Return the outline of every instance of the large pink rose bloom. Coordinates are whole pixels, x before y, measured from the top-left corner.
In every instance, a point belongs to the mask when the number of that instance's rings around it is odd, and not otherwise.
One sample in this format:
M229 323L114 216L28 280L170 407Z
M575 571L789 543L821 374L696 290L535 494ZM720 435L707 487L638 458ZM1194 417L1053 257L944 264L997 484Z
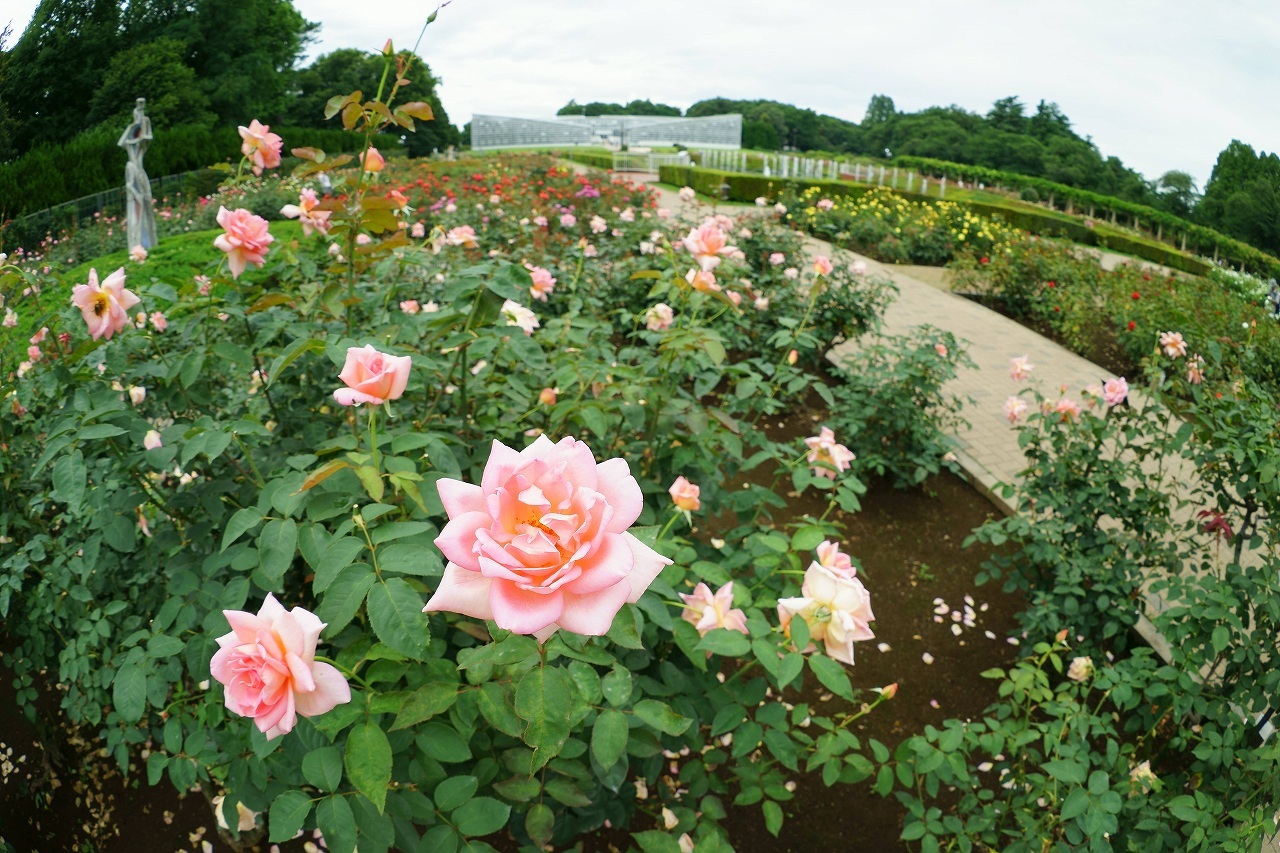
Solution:
M345 364L338 378L349 387L337 389L333 393L334 399L344 407L363 403L379 405L388 400L397 399L402 395L407 384L411 362L411 356L396 357L379 352L371 344L362 348L348 347Z
M269 132L269 126L263 125L255 118L248 127L242 126L238 128L242 141L242 154L252 163L252 170L255 175L261 175L264 169L278 167L281 163L282 139L278 134Z
M216 218L218 223L226 232L214 239L214 246L227 253L229 267L234 278L238 278L249 263L262 268L271 242L275 239L269 232L267 221L245 209L228 210L221 206Z
M268 740L290 732L295 725L297 715L308 717L319 715L351 700L350 688L340 672L331 665L314 661L317 640L325 625L314 614L298 606L288 611L269 593L257 615L241 611L223 611L233 631L217 639L220 648L211 661L211 672L214 678L225 686L225 705L233 713L253 719Z
M479 486L445 478L436 484L450 520L435 542L448 560L440 586L424 608L426 612L449 611L496 622L500 628L545 639L560 628L585 635L604 635L625 602L636 602L669 561L626 531L642 512L643 496L624 459L616 458L597 464L587 445L569 436L554 444L545 435L519 453L495 440Z
M124 288L125 278L124 268L120 268L111 274L99 285L96 269L91 269L88 275L88 283L76 285L73 289L72 302L82 313L93 339L105 338L109 340L116 333L124 329L130 322L128 310L140 301L136 295Z

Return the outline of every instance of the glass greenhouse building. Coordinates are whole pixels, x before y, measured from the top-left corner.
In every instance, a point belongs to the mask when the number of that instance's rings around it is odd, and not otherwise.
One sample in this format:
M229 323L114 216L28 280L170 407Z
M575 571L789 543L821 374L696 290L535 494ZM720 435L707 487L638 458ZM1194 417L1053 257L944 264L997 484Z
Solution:
M471 129L472 149L494 149L562 145L623 146L664 146L681 145L687 147L741 149L742 115L734 114L692 118L657 116L608 115L604 116L560 116L550 119L533 119L473 114Z

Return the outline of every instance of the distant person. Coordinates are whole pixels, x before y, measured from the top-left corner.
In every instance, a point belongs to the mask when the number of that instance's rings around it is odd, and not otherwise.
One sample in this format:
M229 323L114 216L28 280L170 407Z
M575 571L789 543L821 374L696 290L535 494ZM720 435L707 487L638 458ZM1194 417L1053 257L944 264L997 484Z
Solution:
M1270 279L1270 289L1267 298L1271 316L1276 319L1280 319L1280 285L1277 284L1277 279Z

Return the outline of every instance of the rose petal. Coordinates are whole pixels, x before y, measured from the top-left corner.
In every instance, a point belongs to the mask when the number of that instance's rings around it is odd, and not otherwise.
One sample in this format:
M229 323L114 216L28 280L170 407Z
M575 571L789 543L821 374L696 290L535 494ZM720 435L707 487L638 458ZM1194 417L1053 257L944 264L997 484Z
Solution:
M476 543L477 531L488 527L493 521L486 512L467 512L449 521L434 542L448 560L470 571L479 572L481 567L476 554L473 549Z
M673 561L663 556L629 533L623 533L623 538L631 549L634 560L631 573L628 577L631 592L626 601L635 604L666 565L670 565Z
M454 612L484 620L492 619L493 615L490 603L490 587L492 582L477 571L470 571L460 567L452 562L448 562L439 586L424 608L424 612L434 612L445 611Z
M469 512L485 512L486 508L483 491L479 486L448 478L441 478L436 484L441 500L450 519L458 517Z
M312 673L315 687L311 692L295 694L296 713L306 717L310 717L325 713L337 705L350 702L351 698L350 687L340 671L326 663L312 663Z
M537 592L520 588L517 584L503 580L493 580L490 587L489 602L493 612L493 619L499 627L516 633L531 634L557 622L563 611L564 604L563 593L559 591Z
M613 509L613 516L608 526L609 532L621 533L627 530L635 522L643 508L643 494L637 482L631 474L626 460L619 458L612 458L596 466L598 490Z
M618 612L627 601L630 590L630 584L624 580L604 589L595 591L588 595L576 595L566 592L563 596L563 612L559 615L558 623L563 629L584 635L599 636L608 632Z

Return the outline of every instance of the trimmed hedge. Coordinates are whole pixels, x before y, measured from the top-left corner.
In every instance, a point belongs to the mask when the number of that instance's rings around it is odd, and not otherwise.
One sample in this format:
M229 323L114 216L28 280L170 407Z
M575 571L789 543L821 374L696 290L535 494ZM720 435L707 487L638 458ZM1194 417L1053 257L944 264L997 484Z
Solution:
M117 144L119 131L99 128L78 135L62 145L40 146L12 162L0 165L0 220L7 220L49 208L74 199L122 186L127 155ZM235 127L211 128L181 126L157 131L144 159L148 175L157 177L193 171L218 162L238 160L241 140ZM328 129L279 127L272 129L283 137L286 150L304 146L320 147L330 152L355 151L364 144L362 134ZM387 145L398 145L398 141L388 138Z
M613 158L611 154L602 154L568 149L570 150L557 152L558 157L576 162L594 168L609 170L613 168Z
M1212 265L1161 244L1139 240L1104 226L1090 228L1071 216L950 197L949 202L966 206L978 214L1001 219L1015 227L1038 235L1062 237L1081 244L1116 250L1178 270L1198 275L1205 275ZM689 186L707 196L720 197L722 183L729 186L728 200L749 202L760 196L775 197L787 190L799 193L811 187L821 188L828 196L858 197L872 190L873 186L841 181L769 177L752 174L734 173L683 166L661 166L660 181L676 186ZM935 203L939 198L900 190L889 190L900 196L915 201Z
M1056 206L1059 200L1068 202L1077 208L1093 208L1095 216L1112 212L1124 214L1129 220L1142 226L1159 227L1170 237L1185 235L1190 248L1200 254L1216 254L1247 271L1266 276L1280 276L1280 259L1247 244L1213 230L1157 209L1040 178L978 166L919 157L899 156L892 161L896 166L992 185L1000 185L1015 190L1035 189L1041 199L1052 198Z

